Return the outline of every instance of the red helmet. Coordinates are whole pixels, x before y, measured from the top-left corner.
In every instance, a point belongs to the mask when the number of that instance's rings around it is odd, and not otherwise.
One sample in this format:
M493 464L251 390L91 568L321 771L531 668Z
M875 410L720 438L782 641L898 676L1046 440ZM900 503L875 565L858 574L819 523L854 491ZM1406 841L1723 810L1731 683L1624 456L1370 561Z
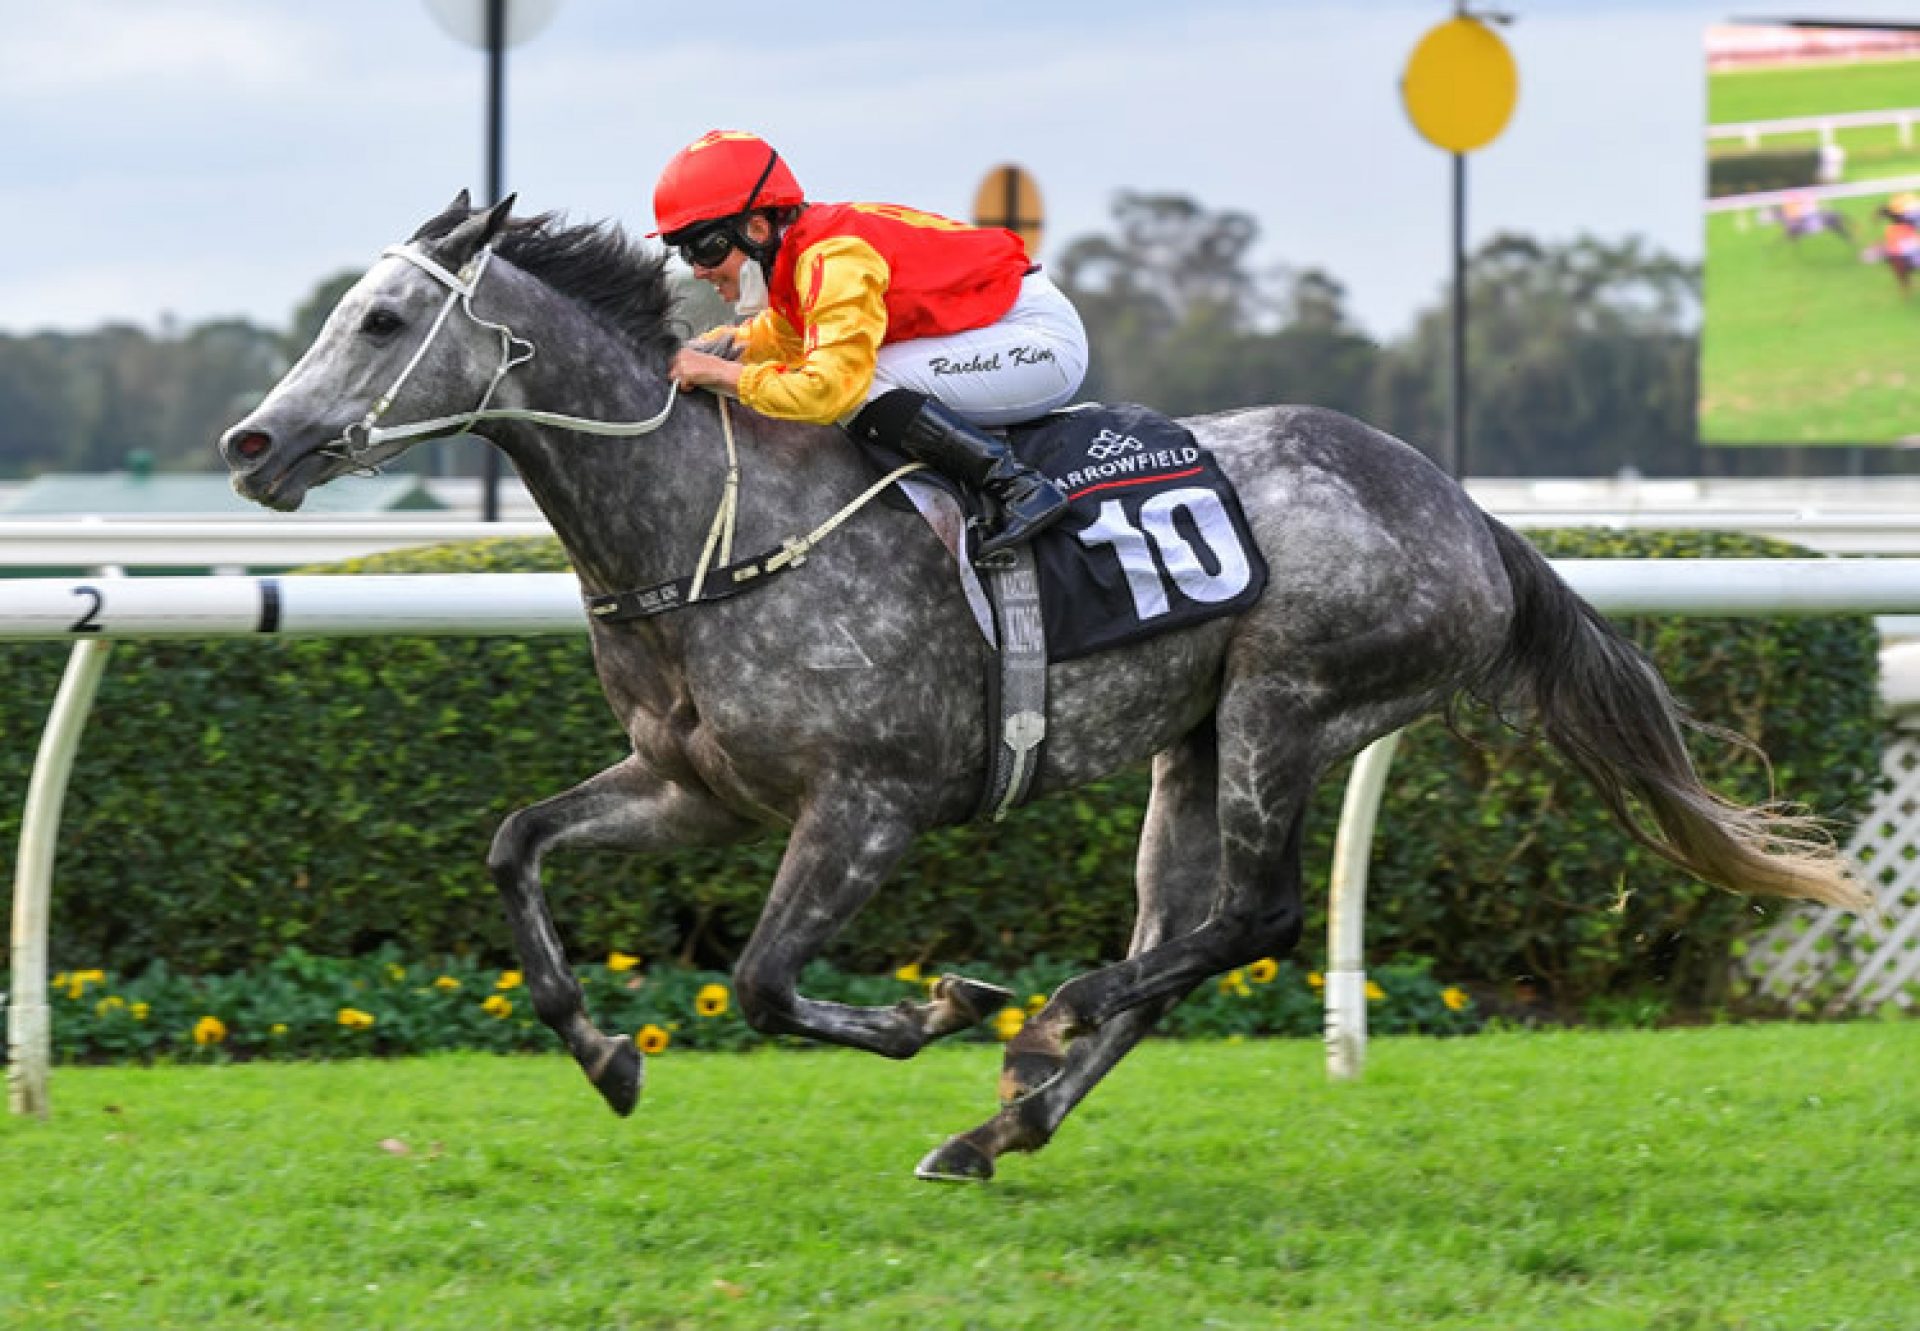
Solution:
M653 192L657 229L652 235L670 235L697 223L736 216L754 208L791 206L806 202L801 187L776 150L757 135L739 131L717 130L707 133L674 156L663 171Z

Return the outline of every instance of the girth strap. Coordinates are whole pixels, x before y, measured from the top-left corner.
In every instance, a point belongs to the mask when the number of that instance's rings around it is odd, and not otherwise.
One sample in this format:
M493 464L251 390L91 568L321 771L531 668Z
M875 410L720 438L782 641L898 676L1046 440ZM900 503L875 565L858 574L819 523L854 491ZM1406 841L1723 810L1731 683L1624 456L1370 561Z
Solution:
M1048 653L1035 559L1030 545L1023 544L998 553L985 569L997 623L998 650L988 664L986 721L990 753L988 779L975 820L998 821L1028 797L1046 734Z

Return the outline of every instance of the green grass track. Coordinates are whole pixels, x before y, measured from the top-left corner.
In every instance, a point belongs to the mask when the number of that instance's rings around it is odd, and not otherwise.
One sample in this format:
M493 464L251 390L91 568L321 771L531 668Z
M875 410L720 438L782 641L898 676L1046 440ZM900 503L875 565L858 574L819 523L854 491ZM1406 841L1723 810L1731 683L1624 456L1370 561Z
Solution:
M1920 59L1890 60L1717 71L1708 80L1708 124L1730 124L1841 113L1920 107Z
M1920 295L1904 300L1886 265L1862 263L1858 250L1880 239L1882 224L1872 215L1880 196L1837 201L1833 206L1854 225L1851 243L1826 233L1788 242L1777 227L1745 225L1732 213L1708 218L1702 358L1701 432L1707 443L1770 444L1891 443L1920 433Z
M909 1176L920 1153L988 1110L998 1051L956 1046L900 1064L838 1051L663 1056L651 1062L647 1095L633 1120L616 1121L561 1058L466 1056L347 1064L57 1069L51 1122L0 1119L0 1325L9 1328L768 1328L1329 1329L1900 1331L1920 1323L1920 1022L1378 1040L1364 1082L1330 1086L1316 1042L1150 1043L1121 1068L1042 1155L1010 1159L992 1185L927 1186Z

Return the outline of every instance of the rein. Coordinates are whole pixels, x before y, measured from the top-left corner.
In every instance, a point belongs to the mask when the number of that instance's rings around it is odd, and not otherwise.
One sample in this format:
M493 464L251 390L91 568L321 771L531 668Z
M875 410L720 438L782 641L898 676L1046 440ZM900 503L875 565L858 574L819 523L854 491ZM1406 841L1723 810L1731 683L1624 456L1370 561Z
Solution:
M385 248L382 256L402 259L434 278L449 291L425 338L391 385L364 416L319 450L372 472L378 469L366 456L388 444L458 430L486 420L519 420L602 436L638 436L655 432L665 424L680 393L671 382L666 403L655 416L636 422L609 422L529 409L490 408L491 400L508 372L534 359L536 347L505 324L484 319L474 312L470 303L494 255L491 246L483 247L456 275L411 244ZM693 574L634 590L585 598L589 615L606 623L642 618L696 603L723 599L764 584L766 577L801 565L812 548L895 481L926 467L916 462L894 469L805 536L787 537L780 546L739 562L730 562L740 486L740 469L727 398L716 394L728 461L722 495ZM500 358L476 406L467 412L393 426L379 424L439 336L456 306L476 325L499 334Z

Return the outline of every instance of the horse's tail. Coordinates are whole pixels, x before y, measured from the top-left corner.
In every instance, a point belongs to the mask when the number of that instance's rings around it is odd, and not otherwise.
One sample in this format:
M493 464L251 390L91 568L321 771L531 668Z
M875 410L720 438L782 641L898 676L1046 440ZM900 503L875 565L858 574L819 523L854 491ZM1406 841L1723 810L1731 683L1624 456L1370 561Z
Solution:
M1683 727L1693 726L1646 657L1564 582L1538 550L1491 516L1487 520L1513 589L1514 613L1504 650L1477 692L1491 702L1515 701L1530 705L1546 738L1592 782L1619 823L1640 843L1699 878L1730 890L1815 900L1857 911L1869 910L1872 900L1849 876L1846 865L1814 820L1773 804L1746 807L1723 799L1700 781L1683 741Z

